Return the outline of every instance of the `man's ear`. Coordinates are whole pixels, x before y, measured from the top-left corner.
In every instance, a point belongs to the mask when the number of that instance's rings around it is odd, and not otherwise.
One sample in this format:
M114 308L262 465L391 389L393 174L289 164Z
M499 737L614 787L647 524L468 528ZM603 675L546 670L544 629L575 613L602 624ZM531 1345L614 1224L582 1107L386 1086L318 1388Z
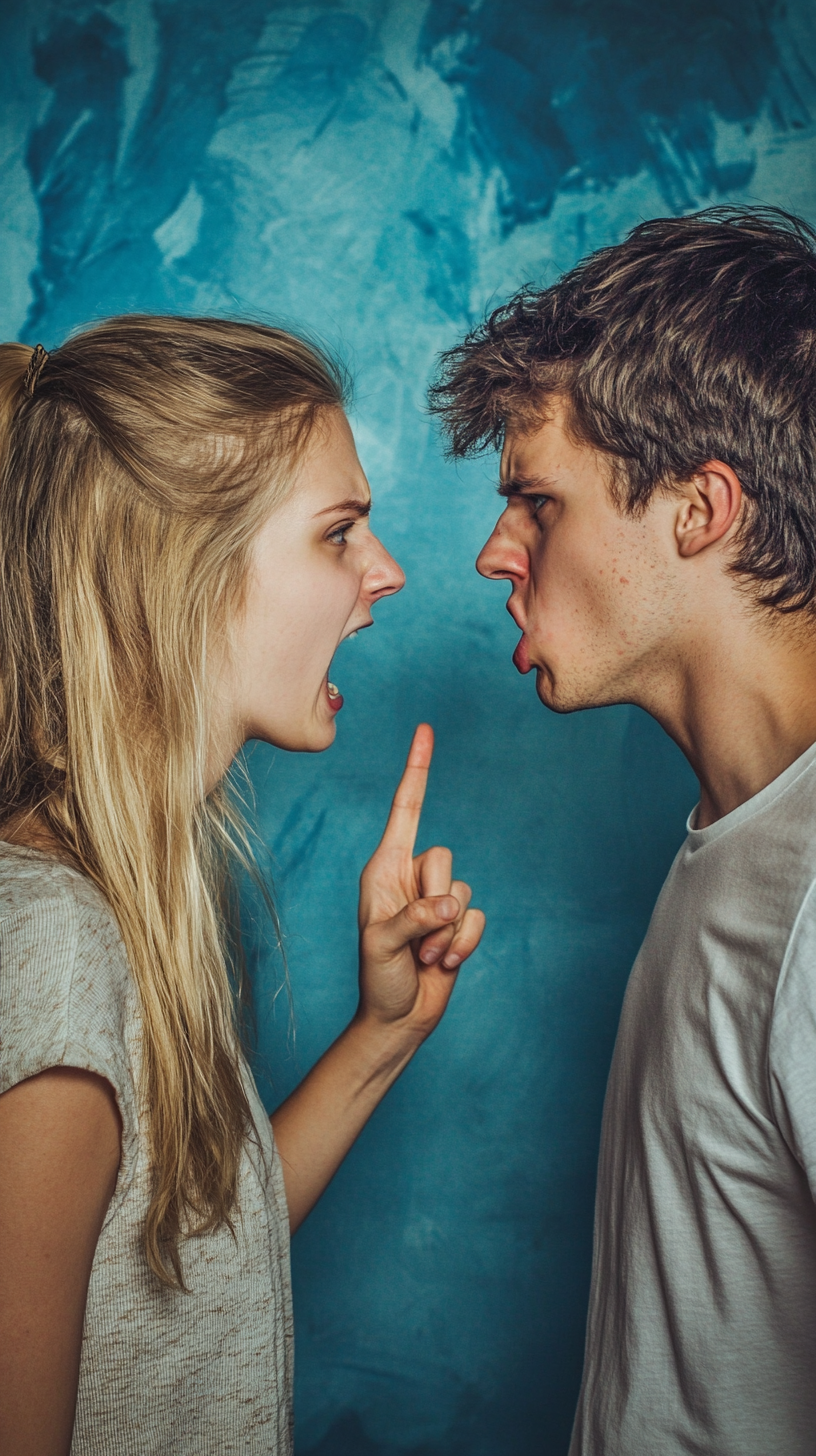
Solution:
M705 463L682 489L681 504L676 517L675 530L678 552L683 557L690 557L723 539L732 527L740 511L743 493L739 479L731 467L721 461L714 460Z

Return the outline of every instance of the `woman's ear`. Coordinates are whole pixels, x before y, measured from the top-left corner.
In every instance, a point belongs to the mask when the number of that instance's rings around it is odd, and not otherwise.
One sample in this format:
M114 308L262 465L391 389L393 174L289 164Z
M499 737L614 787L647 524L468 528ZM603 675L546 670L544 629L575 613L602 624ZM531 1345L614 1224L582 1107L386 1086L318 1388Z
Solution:
M742 503L742 488L739 480L732 468L723 461L707 461L684 487L674 529L678 551L682 557L690 557L725 538L738 516Z

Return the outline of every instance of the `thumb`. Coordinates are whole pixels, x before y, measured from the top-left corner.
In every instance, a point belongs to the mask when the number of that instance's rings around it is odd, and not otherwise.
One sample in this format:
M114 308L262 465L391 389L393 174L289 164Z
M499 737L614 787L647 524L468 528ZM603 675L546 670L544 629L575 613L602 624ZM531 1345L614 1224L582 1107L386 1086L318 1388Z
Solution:
M422 937L455 921L460 912L460 904L453 895L420 898L407 905L391 919L366 927L365 935L367 940L376 939L378 953L386 955L394 954L414 940Z

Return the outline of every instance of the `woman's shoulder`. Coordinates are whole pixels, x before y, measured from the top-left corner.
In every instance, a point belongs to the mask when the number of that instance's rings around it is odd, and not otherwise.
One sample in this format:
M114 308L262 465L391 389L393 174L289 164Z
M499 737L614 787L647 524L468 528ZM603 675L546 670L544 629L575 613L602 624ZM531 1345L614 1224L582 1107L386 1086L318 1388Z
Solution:
M127 960L116 921L101 892L85 875L46 854L3 842L0 846L0 1091L53 1065L81 1066L104 1075L119 1088L127 1074L129 1026L135 1015L135 1000Z
M89 879L63 860L43 850L0 838L0 922L23 907L46 899L69 897L74 890L98 892Z
M126 960L116 920L100 889L84 874L52 856L33 849L0 841L0 946L23 948L28 943L36 950L40 964L68 967L80 950L94 961L109 961L114 972L126 971Z

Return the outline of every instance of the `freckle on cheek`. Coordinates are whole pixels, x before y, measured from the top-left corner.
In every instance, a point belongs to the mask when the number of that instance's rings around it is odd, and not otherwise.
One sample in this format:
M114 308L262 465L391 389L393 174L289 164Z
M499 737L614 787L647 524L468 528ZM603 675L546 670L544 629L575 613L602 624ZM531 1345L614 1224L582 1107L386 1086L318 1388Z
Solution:
M620 579L619 577L620 584L627 585L629 584L629 579L622 577Z

